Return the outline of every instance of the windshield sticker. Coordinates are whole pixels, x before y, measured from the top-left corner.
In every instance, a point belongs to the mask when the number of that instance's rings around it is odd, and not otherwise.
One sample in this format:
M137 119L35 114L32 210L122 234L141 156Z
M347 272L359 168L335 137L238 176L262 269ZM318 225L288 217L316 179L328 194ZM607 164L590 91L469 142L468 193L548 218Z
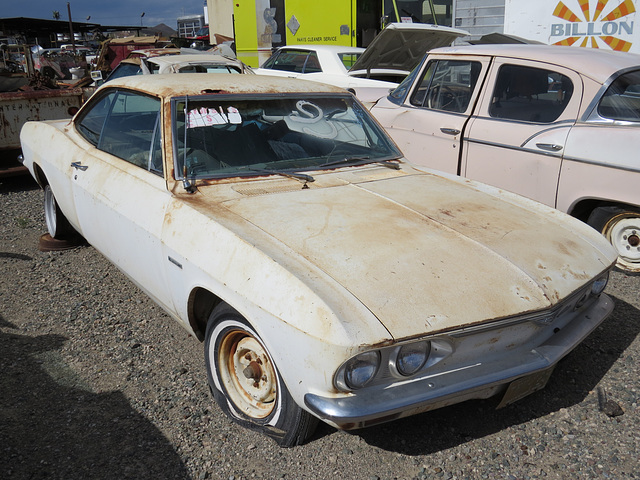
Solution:
M209 126L231 124L242 124L242 117L238 110L234 107L227 107L226 113L224 112L223 107L219 106L218 110L211 108L202 107L198 109L194 109L188 112L188 128L206 127Z

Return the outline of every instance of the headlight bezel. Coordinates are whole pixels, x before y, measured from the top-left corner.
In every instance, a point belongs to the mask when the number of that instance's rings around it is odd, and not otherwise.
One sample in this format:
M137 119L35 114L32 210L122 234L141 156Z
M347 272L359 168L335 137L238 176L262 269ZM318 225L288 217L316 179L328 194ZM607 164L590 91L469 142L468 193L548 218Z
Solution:
M427 369L451 355L453 351L453 342L447 337L443 336L412 339L387 347L360 352L354 355L346 361L339 367L334 376L334 386L341 392L355 392L363 388L381 384L386 384L391 381L405 381L411 378L419 375ZM377 370L373 376L362 386L358 388L353 388L346 379L346 373L350 363L355 361L358 357L369 352L377 352L379 362ZM413 374L405 375L397 368L397 360L400 350L405 346L426 341L429 345L429 353L427 357L420 367L416 369Z
M370 350L359 353L348 360L340 367L338 375L336 377L336 386L343 391L349 391L358 390L368 385L377 375L381 365L381 355L379 350ZM371 368L367 378L358 382L355 381L353 373L356 368Z
M431 342L427 340L422 340L420 341L407 343L397 347L389 362L392 372L396 373L402 377L411 377L423 369L429 358L431 350ZM421 360L408 371L407 366L403 366L404 359L403 353L408 356L412 354L412 350L422 356Z

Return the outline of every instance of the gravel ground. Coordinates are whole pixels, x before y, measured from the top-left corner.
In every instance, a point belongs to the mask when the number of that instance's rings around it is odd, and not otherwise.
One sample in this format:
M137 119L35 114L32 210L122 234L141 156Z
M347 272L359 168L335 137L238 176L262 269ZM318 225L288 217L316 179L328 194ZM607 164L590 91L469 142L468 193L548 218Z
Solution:
M268 438L234 425L221 413L208 391L201 343L192 338L92 248L87 246L63 252L43 253L37 249L39 235L45 232L41 191L27 178L0 179L0 307L0 479L19 479L269 479L495 479L640 478L639 362L640 356L640 278L614 273L607 290L617 303L613 315L558 366L546 388L500 411L492 400L470 402L348 434L321 424L311 441L301 447L282 449Z

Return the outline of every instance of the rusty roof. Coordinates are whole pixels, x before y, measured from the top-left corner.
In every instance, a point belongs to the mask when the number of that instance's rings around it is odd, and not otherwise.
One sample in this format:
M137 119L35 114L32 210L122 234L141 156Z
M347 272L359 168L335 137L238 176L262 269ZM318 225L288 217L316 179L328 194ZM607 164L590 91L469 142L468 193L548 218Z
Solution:
M296 92L307 93L319 93L323 92L346 93L344 89L311 81L269 76L191 73L163 75L141 75L118 78L108 82L100 89L123 87L137 90L162 97L169 97L185 95L198 95L210 91L218 91L222 93L238 94L247 93L292 93Z

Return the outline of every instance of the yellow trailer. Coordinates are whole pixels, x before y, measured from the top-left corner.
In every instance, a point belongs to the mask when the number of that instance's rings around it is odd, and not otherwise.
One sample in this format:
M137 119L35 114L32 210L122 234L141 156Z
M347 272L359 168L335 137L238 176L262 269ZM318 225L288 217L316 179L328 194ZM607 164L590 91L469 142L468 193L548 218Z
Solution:
M260 65L271 55L273 48L285 45L318 44L366 47L386 24L394 22L427 23L451 26L451 14L452 0L324 0L320 2L314 2L307 0L235 0L233 4L233 26L238 58L250 65L256 67Z

